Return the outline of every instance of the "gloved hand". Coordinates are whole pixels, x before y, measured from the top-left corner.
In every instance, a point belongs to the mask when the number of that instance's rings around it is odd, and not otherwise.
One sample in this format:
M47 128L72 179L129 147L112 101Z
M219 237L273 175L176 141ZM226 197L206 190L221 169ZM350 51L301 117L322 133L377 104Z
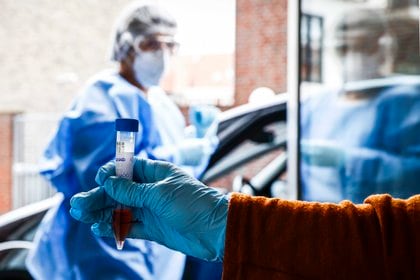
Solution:
M206 138L192 138L188 139L185 139L182 143L178 145L176 151L177 155L174 162L180 165L193 166L197 166L201 164L203 160L208 159L213 152L218 143L213 143L212 140L217 138L208 139Z
M345 150L335 143L328 141L318 141L303 139L301 142L301 153L303 161L310 165L328 167L339 167L343 165L345 161Z
M131 230L128 237L152 240L173 249L195 257L211 261L223 260L225 235L228 209L228 200L226 195L204 185L175 166L167 162L155 161L136 158L134 165L134 182L121 178L115 177L115 164L111 162L101 167L97 173L96 180L100 186L88 192L79 193L72 197L70 214L76 219L86 223L93 223L92 230L96 235L109 237L113 237L112 220L113 202L106 194L115 200L125 205L132 207L133 217Z
M217 132L218 120L217 118L220 111L217 107L209 105L198 105L194 106L191 106L189 110L189 117L191 124L195 127L196 133L196 137L199 138L215 136ZM209 130L211 127L211 132ZM211 134L209 136L209 131Z

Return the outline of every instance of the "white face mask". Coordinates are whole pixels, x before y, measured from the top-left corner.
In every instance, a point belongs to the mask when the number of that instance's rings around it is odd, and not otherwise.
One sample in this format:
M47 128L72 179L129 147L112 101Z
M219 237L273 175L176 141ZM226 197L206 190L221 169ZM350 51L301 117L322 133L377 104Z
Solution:
M144 87L147 89L153 86L157 86L166 70L169 58L169 53L165 50L160 50L156 51L148 51L146 52L142 51L138 51L134 61L133 68L136 80Z
M344 73L343 72L345 82L364 80L378 78L381 76L382 59L380 54L376 53L369 55L364 54L359 52L348 52L343 59Z

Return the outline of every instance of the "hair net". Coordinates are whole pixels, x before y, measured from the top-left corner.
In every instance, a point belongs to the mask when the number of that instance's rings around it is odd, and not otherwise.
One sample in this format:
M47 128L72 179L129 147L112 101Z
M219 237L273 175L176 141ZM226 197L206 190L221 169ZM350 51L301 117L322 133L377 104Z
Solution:
M115 61L120 61L126 57L133 44L135 38L139 36L145 36L156 33L163 33L173 35L175 35L177 25L175 19L165 10L161 7L153 5L151 1L136 1L125 8L117 20L114 28L113 37L111 59Z

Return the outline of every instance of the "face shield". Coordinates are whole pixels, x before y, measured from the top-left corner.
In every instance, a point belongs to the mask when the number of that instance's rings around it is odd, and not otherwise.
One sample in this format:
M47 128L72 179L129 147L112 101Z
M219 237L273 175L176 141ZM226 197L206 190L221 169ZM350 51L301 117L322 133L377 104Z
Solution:
M384 65L387 58L387 54L386 50L390 43L391 38L387 35L385 22L382 16L375 11L361 10L357 10L349 14L345 14L336 28L335 35L335 49L342 69L343 81L348 82L373 79L382 77L384 74Z
M137 47L141 48L143 47L152 49L157 49L163 47L168 47L172 51L176 50L177 44L174 39L177 25L175 20L167 11L160 7L153 5L151 1L139 1L127 7L120 16L115 24L112 44L111 59L115 61L121 61L127 56L129 52ZM140 42L145 46L138 46Z
M134 41L133 46L135 53L148 52L155 52L161 50L166 51L170 54L175 54L179 47L179 43L175 40L174 36L169 35L165 35L153 34L155 35L143 36L138 36Z

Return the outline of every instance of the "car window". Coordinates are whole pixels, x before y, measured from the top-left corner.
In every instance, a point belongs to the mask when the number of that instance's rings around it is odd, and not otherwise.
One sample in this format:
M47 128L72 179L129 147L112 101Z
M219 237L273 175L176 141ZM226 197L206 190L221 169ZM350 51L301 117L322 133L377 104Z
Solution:
M276 122L263 127L259 134L250 135L221 159L210 169L209 169L202 180L211 186L222 188L228 191L241 191L233 188L235 184L238 186L244 183L250 184L255 176L257 175L281 154L285 154L286 127L284 122ZM268 186L258 186L265 195L270 196ZM285 179L283 175L274 175L276 180ZM263 175L266 177L272 176L270 175ZM243 179L239 183L240 178Z
M244 178L245 182L250 180L265 166L269 163L280 154L284 153L284 149L279 148L272 150L270 150L261 155L257 157L251 157L249 160L241 162L223 175L208 181L207 182L210 186L222 188L228 191L233 191L233 185L235 178L239 176ZM249 152L255 151L255 142L247 141L240 146L235 150L245 150ZM236 153L235 151L226 158L227 161L231 158L235 157Z

